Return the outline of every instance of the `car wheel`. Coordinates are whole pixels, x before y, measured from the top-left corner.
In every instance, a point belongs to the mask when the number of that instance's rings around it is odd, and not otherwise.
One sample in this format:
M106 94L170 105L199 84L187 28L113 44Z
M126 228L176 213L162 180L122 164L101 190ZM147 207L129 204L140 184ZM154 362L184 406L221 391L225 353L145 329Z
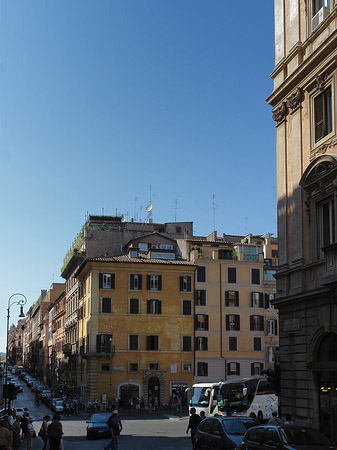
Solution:
M263 419L263 415L262 411L258 411L258 416L257 414L258 420L262 425Z

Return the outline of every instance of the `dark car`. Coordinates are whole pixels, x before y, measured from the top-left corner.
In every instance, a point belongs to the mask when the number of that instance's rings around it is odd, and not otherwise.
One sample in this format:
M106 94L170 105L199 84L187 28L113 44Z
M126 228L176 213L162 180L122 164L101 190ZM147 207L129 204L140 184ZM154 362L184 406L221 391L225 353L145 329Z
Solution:
M214 417L209 417L201 421L197 429L195 436L195 450L207 450L211 449L218 450L233 450L238 447L246 431L251 427L258 425L258 422L253 418L241 416L229 416L225 417L219 416Z
M240 450L255 450L263 448L265 450L329 450L327 449L337 450L337 447L335 446L318 431L309 427L303 427L292 425L283 425L279 426L265 425L261 426L255 427L247 431L243 438L241 443L238 448Z
M96 413L91 416L91 417L89 421L86 422L88 423L87 430L87 439L91 439L101 437L107 438L111 437L110 431L108 426L107 423L108 420L111 415L111 413Z

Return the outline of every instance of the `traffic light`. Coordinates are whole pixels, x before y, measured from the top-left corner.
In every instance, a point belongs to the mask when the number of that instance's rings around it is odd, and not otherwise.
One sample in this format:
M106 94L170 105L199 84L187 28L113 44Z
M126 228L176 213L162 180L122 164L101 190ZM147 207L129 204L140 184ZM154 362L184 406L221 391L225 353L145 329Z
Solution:
M3 398L6 398L10 400L13 400L17 398L18 388L16 387L12 384L4 384L3 387Z
M281 392L281 374L279 365L275 365L275 368L273 369L270 368L261 370L261 374L267 375L267 379L272 389L275 391L276 395L280 396Z

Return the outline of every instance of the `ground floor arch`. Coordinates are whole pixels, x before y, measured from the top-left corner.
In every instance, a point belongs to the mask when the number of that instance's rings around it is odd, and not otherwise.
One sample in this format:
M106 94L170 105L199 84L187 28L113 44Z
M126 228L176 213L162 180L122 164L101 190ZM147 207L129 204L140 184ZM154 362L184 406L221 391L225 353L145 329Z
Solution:
M337 440L337 333L333 332L323 333L317 339L313 354L313 373L316 389L316 394L318 398L319 418L319 427L321 432L327 437L332 440Z
M117 394L119 401L119 407L124 408L132 407L136 402L142 395L142 391L141 386L139 383L135 382L128 382L118 385L117 390Z

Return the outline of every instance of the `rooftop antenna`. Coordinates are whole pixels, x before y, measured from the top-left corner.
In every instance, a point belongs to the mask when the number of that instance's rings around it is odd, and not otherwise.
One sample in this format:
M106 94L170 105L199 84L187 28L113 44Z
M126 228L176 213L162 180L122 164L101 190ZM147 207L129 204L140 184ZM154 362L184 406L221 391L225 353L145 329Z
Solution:
M133 216L135 221L137 221L138 214L136 213L137 205L137 197L135 197L134 207L134 211Z
M213 218L213 230L214 232L216 228L215 227L215 216L216 206L217 206L215 202L215 196L213 193L212 200Z
M104 216L104 207L102 207L102 216Z
M152 187L150 184L150 202L146 207L146 212L148 213L147 216L147 222L151 222L150 221L152 214L153 205L152 204Z
M178 205L178 201L179 200L175 199L175 223L177 220L177 215Z

